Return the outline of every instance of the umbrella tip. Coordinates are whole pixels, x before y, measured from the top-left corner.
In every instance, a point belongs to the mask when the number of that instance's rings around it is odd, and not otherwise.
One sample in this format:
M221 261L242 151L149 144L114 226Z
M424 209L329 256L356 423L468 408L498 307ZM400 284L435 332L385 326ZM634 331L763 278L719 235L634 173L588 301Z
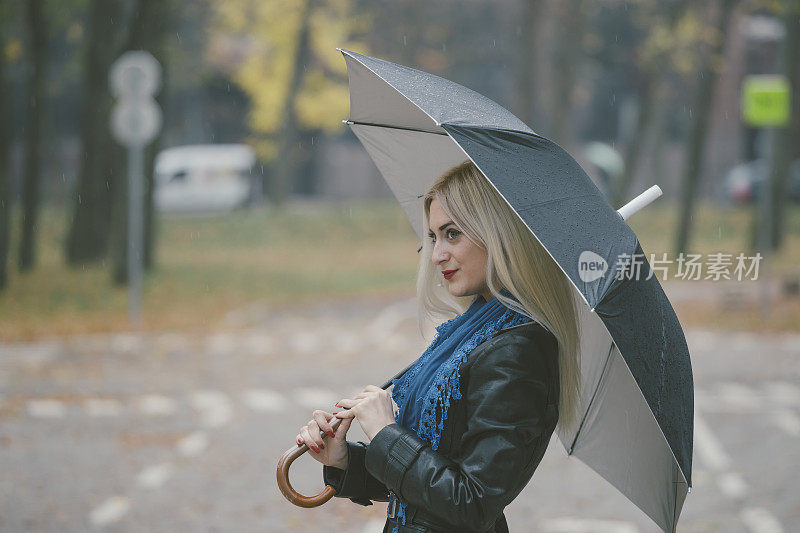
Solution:
M654 185L626 204L617 211L622 217L625 220L629 219L633 214L649 204L657 198L662 195L662 191L658 185Z

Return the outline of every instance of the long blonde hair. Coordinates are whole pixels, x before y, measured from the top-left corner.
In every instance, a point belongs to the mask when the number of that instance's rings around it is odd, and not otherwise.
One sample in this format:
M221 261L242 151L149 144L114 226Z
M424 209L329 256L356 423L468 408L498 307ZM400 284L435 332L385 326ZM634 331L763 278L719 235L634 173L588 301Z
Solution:
M424 197L423 228L426 232L429 227L430 206L433 199L439 201L443 209L463 233L476 244L487 251L487 284L492 295L508 307L538 322L548 329L558 339L559 397L559 427L568 431L574 428L578 418L577 410L580 402L580 350L578 318L571 285L565 274L524 223L475 165L469 160L449 170L435 182ZM474 297L455 297L448 292L447 285L432 262L433 245L431 238L424 238L417 274L420 330L427 319L435 322L465 312ZM498 293L503 288L507 289L520 303Z

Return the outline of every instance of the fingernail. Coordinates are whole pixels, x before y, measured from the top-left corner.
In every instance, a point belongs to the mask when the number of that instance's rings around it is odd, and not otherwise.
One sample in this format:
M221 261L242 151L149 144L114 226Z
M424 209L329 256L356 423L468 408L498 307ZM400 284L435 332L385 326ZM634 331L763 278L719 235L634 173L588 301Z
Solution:
M330 437L335 437L335 433L333 431L329 431L327 432Z
M302 439L300 438L297 439L297 444L302 444Z
M334 405L337 407L342 407L338 404L340 403L338 402Z
M314 452L319 453L320 451L320 450L317 446L313 445L312 444L312 448Z
M325 445L321 443L320 446L321 449L324 449L325 447Z
M339 412L337 411L338 412L334 412L331 414L335 415Z

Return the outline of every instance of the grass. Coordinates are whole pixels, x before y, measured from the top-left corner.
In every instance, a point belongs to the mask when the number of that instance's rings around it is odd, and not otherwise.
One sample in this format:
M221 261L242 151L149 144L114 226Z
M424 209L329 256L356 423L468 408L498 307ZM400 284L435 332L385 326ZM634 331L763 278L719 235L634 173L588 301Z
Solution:
M412 293L419 243L397 203L388 200L365 203L328 204L273 210L263 208L204 218L159 218L155 269L146 275L143 305L146 330L213 328L228 312L253 302L288 303L320 299ZM103 262L75 269L65 267L62 254L68 212L64 207L46 206L41 213L38 228L38 262L35 271L21 276L16 270L16 242L12 241L9 287L0 296L0 340L13 341L70 334L128 330L126 288L111 286L109 265ZM696 229L692 252L701 253L747 251L747 237L751 214L747 208L701 205L695 218ZM656 203L630 221L647 253L670 253L677 212L674 205ZM749 316L755 311L743 308L726 317L705 308L676 306L683 323L688 316L692 325L766 325L767 329L798 329L800 310L795 298L779 319L762 318L760 323ZM774 258L771 271L779 275L795 274L800 264L800 207L790 211L790 233L785 247ZM14 218L13 235L18 234L19 220Z

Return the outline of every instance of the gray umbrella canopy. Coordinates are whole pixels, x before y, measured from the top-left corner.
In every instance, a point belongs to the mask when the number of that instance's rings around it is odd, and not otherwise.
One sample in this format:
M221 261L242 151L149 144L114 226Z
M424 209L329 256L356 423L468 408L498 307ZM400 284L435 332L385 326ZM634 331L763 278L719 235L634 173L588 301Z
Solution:
M580 459L624 494L665 531L674 532L691 480L693 429L693 380L689 353L680 323L644 256L636 235L606 200L581 167L564 149L534 132L510 112L488 98L446 79L379 59L341 50L347 63L350 89L350 119L346 121L369 153L404 210L420 239L424 239L422 196L442 173L467 159L472 160L552 256L573 283L581 321L582 420L574 432L557 434L567 453ZM629 271L638 264L639 276L619 276L620 271Z

